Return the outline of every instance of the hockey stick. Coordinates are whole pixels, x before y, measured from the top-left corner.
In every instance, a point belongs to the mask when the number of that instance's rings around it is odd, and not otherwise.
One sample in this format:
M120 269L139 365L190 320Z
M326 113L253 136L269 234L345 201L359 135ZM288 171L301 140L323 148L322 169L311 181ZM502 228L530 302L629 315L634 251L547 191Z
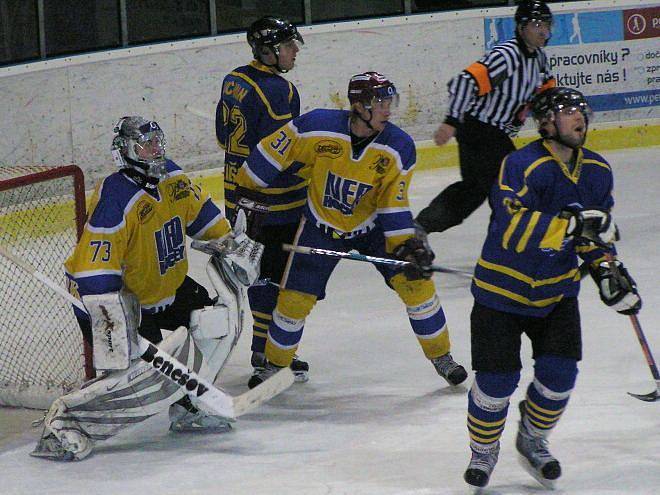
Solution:
M241 395L234 397L217 388L213 384L185 366L172 356L160 349L155 345L138 335L138 345L141 359L151 364L158 372L180 388L185 390L186 394L195 397L211 411L230 420L233 420L288 388L294 381L294 375L289 367L284 368L255 388ZM14 264L41 282L56 293L82 311L87 313L86 307L80 301L48 277L0 245L0 254Z
M375 257L361 254L356 251L344 252L304 246L296 246L288 244L283 244L282 248L286 251L309 255L313 254L353 260L377 264L390 265L402 267L414 264L412 262L388 258ZM431 265L428 269L433 272L447 273L465 278L472 278L473 274L471 272L443 267L436 265Z
M628 315L641 347L646 360L647 364L656 383L656 389L648 394L636 394L627 392L632 396L643 401L652 402L660 400L660 374L649 345L636 314ZM618 266L614 262L614 258L609 252L605 256L609 266L613 274L622 284L626 283L619 271Z

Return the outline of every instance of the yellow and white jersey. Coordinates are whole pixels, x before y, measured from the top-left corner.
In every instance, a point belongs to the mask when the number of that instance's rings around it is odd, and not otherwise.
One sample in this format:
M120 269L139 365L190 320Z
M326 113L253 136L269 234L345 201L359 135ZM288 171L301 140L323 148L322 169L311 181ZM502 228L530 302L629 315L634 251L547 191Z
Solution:
M156 197L148 193L120 171L111 175L97 186L91 201L90 214L82 236L73 253L65 263L65 267L71 291L76 296L105 293L118 290L124 287L136 294L145 312L157 312L172 303L177 289L183 281L188 270L185 235L198 239L217 239L231 232L231 227L221 211L200 187L192 184L190 180L175 163L167 161L168 176L159 182Z
M388 252L415 233L408 200L408 191L416 158L415 145L409 135L391 123L355 158L352 152L348 111L317 109L296 118L260 142L240 169L237 178L237 183L250 189L261 189L269 187L281 173L294 167L298 175L310 179L305 215L323 229L337 236L348 238L364 234L378 225L384 230Z

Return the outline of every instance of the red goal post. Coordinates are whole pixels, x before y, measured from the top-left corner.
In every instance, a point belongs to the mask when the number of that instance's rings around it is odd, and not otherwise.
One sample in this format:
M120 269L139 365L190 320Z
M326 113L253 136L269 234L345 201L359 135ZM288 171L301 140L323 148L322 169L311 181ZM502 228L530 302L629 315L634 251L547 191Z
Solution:
M82 336L70 306L62 302L61 298L4 258L0 257L0 405L37 408L47 408L54 399L78 386L87 378L93 376L90 351L83 345ZM71 253L82 232L86 220L83 170L73 165L61 166L0 166L0 243L6 249L24 259L38 270L65 286L63 263Z

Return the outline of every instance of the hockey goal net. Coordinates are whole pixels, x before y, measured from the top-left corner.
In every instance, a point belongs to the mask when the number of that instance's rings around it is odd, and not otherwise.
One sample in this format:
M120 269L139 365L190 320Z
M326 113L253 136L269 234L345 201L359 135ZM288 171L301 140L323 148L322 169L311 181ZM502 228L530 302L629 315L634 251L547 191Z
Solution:
M0 255L0 405L36 408L47 408L54 399L78 386L90 374L89 357L83 346L82 336L70 306L60 296ZM36 166L0 166L0 245L64 287L65 281L63 262L71 253L82 231L85 220L85 198L83 174L79 167L71 165L58 167Z

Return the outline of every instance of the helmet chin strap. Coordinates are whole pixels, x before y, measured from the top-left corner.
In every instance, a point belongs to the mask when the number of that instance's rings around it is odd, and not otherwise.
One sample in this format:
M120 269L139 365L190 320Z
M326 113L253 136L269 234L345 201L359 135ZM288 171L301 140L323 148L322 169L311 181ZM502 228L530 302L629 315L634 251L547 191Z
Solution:
M275 57L276 61L274 64L268 64L264 62L261 56L260 55L259 60L260 62L268 67L273 67L277 69L279 73L285 73L289 72L289 69L284 69L280 66L279 55L279 47L269 47Z
M371 130L373 131L375 130L371 124L370 123L371 118L372 119L373 115L370 109L367 109L365 106L365 110L370 113L369 114L369 118L368 120L364 119L360 113L356 111L353 111L353 114L359 119L364 122L367 127Z

